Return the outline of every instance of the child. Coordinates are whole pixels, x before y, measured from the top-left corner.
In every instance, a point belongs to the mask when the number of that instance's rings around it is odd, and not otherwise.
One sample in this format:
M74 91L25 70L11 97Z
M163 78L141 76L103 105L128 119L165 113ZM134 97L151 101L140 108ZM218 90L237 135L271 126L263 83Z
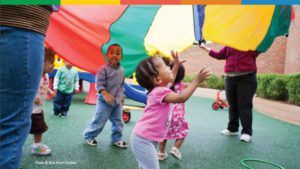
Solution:
M206 69L202 69L198 74L193 82L185 89L180 93L175 93L168 87L169 83L173 81L173 75L169 67L165 65L162 59L158 57L150 57L140 62L136 70L136 77L139 84L148 90L148 100L141 120L137 122L132 133L131 138L132 150L135 157L138 162L139 168L143 168L159 169L159 164L156 151L157 144L164 140L167 133L167 129L170 123L170 116L172 111L169 110L175 105L170 103L184 103L192 94L200 83L208 78L210 73ZM176 61L173 65L179 67L180 62ZM173 56L173 57L178 59L177 55Z
M167 135L164 141L159 143L159 151L157 155L159 160L163 160L167 158L167 153L165 152L165 148L167 141L167 139L171 139L176 140L175 143L170 152L173 155L177 158L180 159L182 158L181 154L179 150L183 142L185 137L187 136L188 130L188 124L185 120L184 118L185 112L185 107L184 103L175 103L174 106L172 114L171 121L170 125L168 129ZM182 64L180 64L174 83L174 85L170 88L176 93L181 93L184 88L186 88L186 85L181 82L183 79L185 75L185 70ZM170 64L171 68L175 65L174 64Z
M123 121L122 120L122 107L124 100L123 86L124 80L124 70L119 61L123 58L122 49L119 44L113 44L109 46L106 56L109 62L104 65L97 71L96 78L96 90L98 91L96 109L95 115L84 132L84 138L88 144L92 146L96 146L97 142L95 139L101 132L108 119L112 122L112 127L111 144L121 148L125 148L129 145L122 140Z
M70 107L74 92L78 90L79 90L79 78L78 71L69 63L65 61L64 60L65 66L58 70L55 76L54 81L53 87L56 92L57 90L57 94L56 96L53 100L54 108L54 115L56 116L61 115L62 117L66 117L68 113L69 107Z
M51 96L55 96L55 92L51 90L48 88L49 82L48 73L52 72L54 65L54 57L55 53L51 49L47 48L45 48L45 58L44 62L43 75L41 79L38 91L34 101L33 109L31 118L32 120L31 128L30 133L33 134L34 142L32 146L32 150L31 153L37 155L47 155L51 154L51 149L46 145L41 143L42 139L42 133L44 133L48 129L47 125L44 120L43 105L45 98L48 92Z

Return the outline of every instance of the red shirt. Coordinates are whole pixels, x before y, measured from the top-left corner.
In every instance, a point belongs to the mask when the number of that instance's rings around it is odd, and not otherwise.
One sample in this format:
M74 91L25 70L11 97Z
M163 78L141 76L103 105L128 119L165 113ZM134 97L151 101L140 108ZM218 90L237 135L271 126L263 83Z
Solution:
M220 51L216 51L212 50L208 54L214 58L221 60L226 59L224 70L226 73L235 72L251 72L251 71L255 72L257 71L256 62L256 57L257 57L259 53L255 51L240 51L236 49L228 47L223 47Z

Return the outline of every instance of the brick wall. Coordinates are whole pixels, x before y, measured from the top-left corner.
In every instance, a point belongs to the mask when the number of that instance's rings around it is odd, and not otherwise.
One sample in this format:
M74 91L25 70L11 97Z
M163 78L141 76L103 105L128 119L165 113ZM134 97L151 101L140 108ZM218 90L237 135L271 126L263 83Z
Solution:
M279 37L274 40L274 42L267 52L260 54L257 60L258 73L276 73L280 74L291 73L300 73L300 5L295 6L296 18L293 22L290 27L290 33L288 38L284 37ZM224 74L223 66L225 62L211 58L206 52L198 47L191 47L182 53L182 58L186 60L185 66L187 74L194 74L202 67L210 67L214 74ZM208 44L213 49L219 49L223 46L216 44Z
M284 72L287 73L300 73L300 5L296 5L298 6L293 6L295 11L295 16L296 16L295 20L291 23L290 28L290 33L287 42L287 47L285 63L285 68Z

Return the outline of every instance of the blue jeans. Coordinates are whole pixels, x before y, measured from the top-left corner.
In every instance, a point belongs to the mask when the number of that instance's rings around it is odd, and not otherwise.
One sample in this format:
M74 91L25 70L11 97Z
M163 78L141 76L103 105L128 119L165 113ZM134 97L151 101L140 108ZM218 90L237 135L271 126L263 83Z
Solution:
M73 96L73 93L69 94L65 94L61 92L58 90L57 89L57 93L55 98L53 99L54 109L55 114L57 114L57 116L60 112L61 114L66 116L69 110L69 106L70 107Z
M123 126L122 115L122 105L120 104L116 104L115 106L111 106L106 103L102 95L98 95L97 98L96 111L94 117L89 124L87 128L84 132L84 139L89 140L93 139L98 136L101 132L108 119L111 121L112 125L112 130L111 141L112 143L116 142L121 141L122 137Z
M0 26L0 104L0 169L15 169L19 168L19 164L22 154L22 147L29 133L31 122L31 116L34 98L36 94L42 74L42 71L44 59L44 35L39 33L24 29L4 26Z

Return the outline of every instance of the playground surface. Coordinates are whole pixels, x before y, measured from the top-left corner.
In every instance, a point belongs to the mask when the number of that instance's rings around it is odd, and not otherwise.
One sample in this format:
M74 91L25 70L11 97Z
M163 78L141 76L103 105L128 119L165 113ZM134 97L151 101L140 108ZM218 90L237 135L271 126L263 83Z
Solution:
M249 143L239 141L239 136L228 137L219 134L221 130L225 128L227 124L227 110L220 110L216 111L212 110L211 105L216 97L212 92L212 99L204 97L205 90L198 92L202 97L194 96L186 103L187 112L186 119L189 123L190 130L181 150L183 156L183 160L177 160L170 155L166 160L160 163L161 169L243 169L244 167L240 165L240 160L249 157L273 162L282 166L286 169L294 169L299 168L300 146L300 126L296 125L273 118L255 110L253 120L253 140ZM52 114L52 105L51 101L47 101L45 105L45 116L49 129L44 136L43 142L49 146L53 151L52 155L44 157L34 156L30 153L32 141L32 135L29 136L23 148L23 156L21 164L22 169L48 168L67 169L133 169L137 168L137 164L129 148L124 151L110 145L111 123L107 123L102 133L97 137L98 147L92 147L86 144L83 139L82 134L89 121L93 116L96 106L84 104L84 100L87 94L82 93L75 96L70 111L69 116L65 118L54 117ZM140 110L131 110L131 121L125 124L124 129L124 140L129 142L130 135L136 121L141 117L142 113ZM252 166L256 169L270 169L275 167L264 164L249 162L248 164ZM171 149L173 141L169 141L167 145L167 151ZM137 103L127 100L126 104L132 105Z

